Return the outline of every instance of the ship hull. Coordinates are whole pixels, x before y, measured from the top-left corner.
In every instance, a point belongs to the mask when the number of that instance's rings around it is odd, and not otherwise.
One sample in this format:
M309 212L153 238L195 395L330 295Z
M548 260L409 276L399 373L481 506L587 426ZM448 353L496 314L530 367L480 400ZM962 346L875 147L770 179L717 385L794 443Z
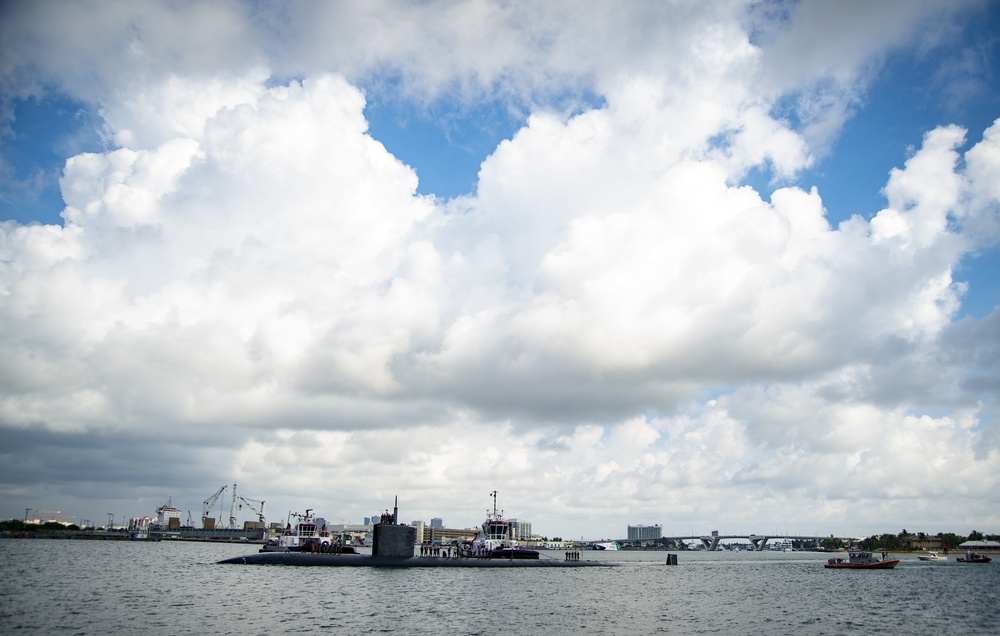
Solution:
M892 569L899 563L899 559L893 560L881 561L870 563L857 563L853 564L844 562L845 563L828 563L824 565L825 568L830 569Z

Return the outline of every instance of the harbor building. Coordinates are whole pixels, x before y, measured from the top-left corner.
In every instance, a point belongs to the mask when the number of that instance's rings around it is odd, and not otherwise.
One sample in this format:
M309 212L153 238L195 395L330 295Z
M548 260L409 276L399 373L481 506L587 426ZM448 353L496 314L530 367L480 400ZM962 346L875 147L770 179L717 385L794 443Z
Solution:
M629 525L627 528L627 538L630 540L652 540L662 538L662 528L660 524L648 525Z
M443 519L441 518L432 518L430 522L430 528L439 529L444 528Z
M472 540L480 529L478 528L454 529L444 528L434 528L425 526L423 531L422 542L426 544L441 543L450 543L454 541ZM422 537L417 536L418 540Z
M154 521L152 517L146 516L142 517L134 517L129 519L127 527L128 531L133 532L145 533L148 537L148 532Z
M992 540L970 540L959 544L958 548L961 550L979 552L1000 552L1000 542Z

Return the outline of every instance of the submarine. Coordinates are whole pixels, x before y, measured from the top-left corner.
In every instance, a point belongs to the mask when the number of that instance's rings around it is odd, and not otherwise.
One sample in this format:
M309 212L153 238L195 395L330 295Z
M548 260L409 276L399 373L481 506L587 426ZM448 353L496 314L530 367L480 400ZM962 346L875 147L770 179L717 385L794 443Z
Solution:
M266 551L223 559L217 564L314 566L341 567L420 568L426 567L521 568L611 567L617 565L613 563L571 559L563 561L556 559L539 559L536 552L534 558L518 558L513 550L505 556L485 556L461 555L444 557L430 556L415 556L416 527L398 524L398 497L392 514L386 513L374 527L372 551L371 555L339 552L281 551Z
M555 559L540 559L536 560L522 559L452 557L399 557L358 554L327 554L296 552L279 553L274 551L227 558L217 563L222 564L271 565L361 567L403 568L436 567L510 568L535 567L610 567L618 564L593 561L562 561Z

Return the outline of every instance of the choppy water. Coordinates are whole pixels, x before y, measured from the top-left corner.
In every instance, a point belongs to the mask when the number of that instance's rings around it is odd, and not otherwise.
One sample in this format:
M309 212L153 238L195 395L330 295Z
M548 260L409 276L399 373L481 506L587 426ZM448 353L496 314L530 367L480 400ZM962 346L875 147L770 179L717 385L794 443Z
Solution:
M425 634L661 634L894 634L923 635L1000 633L1000 559L985 565L921 562L908 554L894 571L832 571L822 568L826 555L806 553L680 553L678 566L664 566L666 552L584 552L582 557L623 562L619 568L539 569L391 569L216 565L217 560L253 551L256 547L236 544L108 542L0 539L0 634L99 634L128 632L158 634L392 633Z

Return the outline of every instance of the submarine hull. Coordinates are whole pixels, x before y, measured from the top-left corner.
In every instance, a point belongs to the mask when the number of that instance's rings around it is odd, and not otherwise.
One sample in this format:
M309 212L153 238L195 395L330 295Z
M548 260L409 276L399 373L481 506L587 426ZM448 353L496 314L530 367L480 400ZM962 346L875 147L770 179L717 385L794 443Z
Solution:
M354 554L332 554L293 552L266 552L233 557L219 561L220 564L316 566L407 568L422 567L498 567L502 568L535 567L608 567L616 564L593 561L561 561L553 559L456 558L434 557L395 557Z

